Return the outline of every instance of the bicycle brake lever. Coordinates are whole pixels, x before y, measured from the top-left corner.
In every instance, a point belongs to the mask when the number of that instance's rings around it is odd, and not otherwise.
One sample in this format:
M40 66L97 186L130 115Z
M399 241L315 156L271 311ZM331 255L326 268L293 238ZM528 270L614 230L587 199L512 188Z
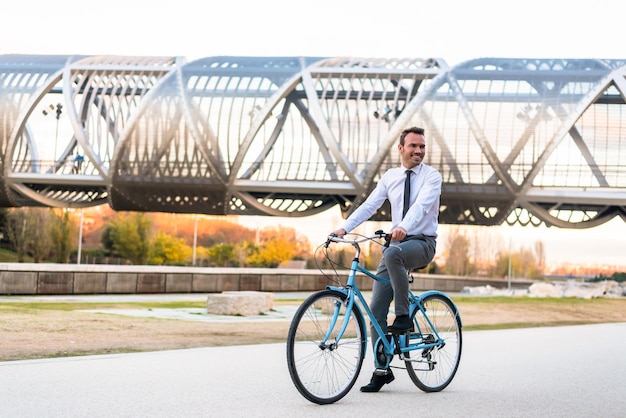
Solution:
M382 230L378 230L374 233L377 235L381 238L385 238L385 242L384 247L387 248L389 247L391 239L391 235L386 233Z
M338 236L332 232L328 237L326 242L324 246L326 249L329 246L331 241L333 241L330 239Z

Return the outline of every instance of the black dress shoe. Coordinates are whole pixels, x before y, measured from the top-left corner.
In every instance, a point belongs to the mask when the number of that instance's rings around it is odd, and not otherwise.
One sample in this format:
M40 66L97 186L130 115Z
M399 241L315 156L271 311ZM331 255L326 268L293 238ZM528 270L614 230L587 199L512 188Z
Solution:
M377 392L381 389L383 385L392 382L395 378L391 370L387 370L387 374L380 375L375 372L372 376L370 383L360 388L360 392Z
M396 317L392 325L388 327L388 331L393 334L399 334L413 331L414 329L413 322L408 315L401 315Z

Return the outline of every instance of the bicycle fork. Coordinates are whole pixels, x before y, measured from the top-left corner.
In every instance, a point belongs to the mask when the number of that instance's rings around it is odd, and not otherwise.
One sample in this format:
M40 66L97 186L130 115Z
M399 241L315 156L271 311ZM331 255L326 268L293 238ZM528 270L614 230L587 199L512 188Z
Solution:
M336 349L348 326L354 305L354 298L349 296L346 300L345 309L346 309L343 322L341 328L337 334L334 343L328 344L329 339L330 340L338 321L343 303L339 300L335 302L333 314L327 331L324 337L319 343L319 347L323 349L328 349L332 351Z

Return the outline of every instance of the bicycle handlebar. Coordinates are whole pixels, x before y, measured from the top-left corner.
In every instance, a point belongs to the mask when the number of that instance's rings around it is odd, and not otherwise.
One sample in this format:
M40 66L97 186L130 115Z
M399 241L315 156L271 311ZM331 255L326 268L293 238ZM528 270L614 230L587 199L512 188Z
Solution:
M371 240L383 238L385 241L384 247L389 247L391 239L391 234L386 233L382 230L378 230L371 236L358 236L351 239L347 239L336 235L332 233L329 235L325 244L325 246L327 249L331 242L348 243L352 245Z

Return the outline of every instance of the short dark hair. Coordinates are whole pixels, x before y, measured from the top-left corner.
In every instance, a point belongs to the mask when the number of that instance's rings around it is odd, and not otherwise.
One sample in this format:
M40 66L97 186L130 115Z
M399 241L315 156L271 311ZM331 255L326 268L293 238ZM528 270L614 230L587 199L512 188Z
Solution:
M401 134L399 140L400 145L404 146L405 138L409 133L411 133L421 135L425 135L425 132L423 128L418 127L414 127L416 126L405 129Z

